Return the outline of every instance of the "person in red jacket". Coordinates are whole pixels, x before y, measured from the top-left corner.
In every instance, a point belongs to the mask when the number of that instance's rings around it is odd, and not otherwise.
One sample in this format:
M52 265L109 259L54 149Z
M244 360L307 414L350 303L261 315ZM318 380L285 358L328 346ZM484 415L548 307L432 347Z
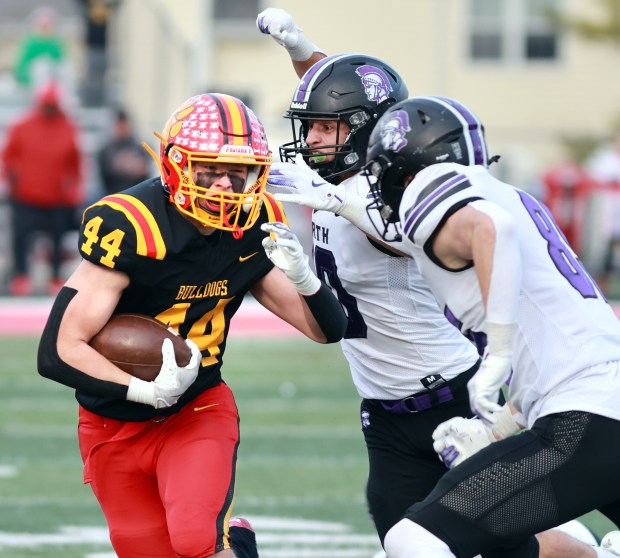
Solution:
M77 228L76 211L83 201L83 192L81 170L81 155L78 145L78 127L62 109L59 89L56 83L47 83L36 91L33 108L8 129L2 154L2 162L11 205L13 268L9 290L12 295L23 296L33 293L28 270L29 253L32 247L32 232L45 232L52 241L52 279L48 287L49 294L55 294L62 285L60 270L62 258L62 239L65 233Z

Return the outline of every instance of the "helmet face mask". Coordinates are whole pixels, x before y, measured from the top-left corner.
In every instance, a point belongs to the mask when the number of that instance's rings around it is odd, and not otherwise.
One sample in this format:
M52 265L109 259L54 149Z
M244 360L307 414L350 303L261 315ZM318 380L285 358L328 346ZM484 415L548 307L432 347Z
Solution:
M239 235L254 224L259 215L271 160L264 128L252 111L236 98L222 94L214 93L198 95L189 99L170 116L162 134L156 134L161 142L159 163L164 189L179 212L206 227L229 231ZM210 187L215 178L227 174L234 189L227 191ZM247 168L247 178L240 184L235 172L230 171L230 166ZM213 166L213 172L204 172L203 165ZM220 168L220 164L226 164L226 168Z
M280 148L280 156L283 161L294 162L296 155L301 154L308 165L324 177L334 177L342 173L343 164L347 167L355 163L359 158L349 141L351 134L351 127L347 125L341 114L333 113L331 114L307 114L296 116L291 116L292 132L294 141L283 144ZM310 129L314 125L319 125L323 122L336 124L333 143L324 143L317 147L309 146L307 140Z
M364 167L362 172L367 178L371 192L372 200L367 207L367 211L375 228L382 239L388 242L400 241L402 239L398 225L400 201L410 177L404 173L402 168L390 158L384 155L380 155L375 159L369 161ZM375 211L379 214L383 227L382 231L377 227L376 220L372 215ZM389 183L392 187L383 196L381 186L385 183Z
M408 91L402 79L390 66L378 59L362 54L344 54L327 57L314 64L300 80L289 109L284 116L292 121L293 141L280 146L280 158L285 161L294 161L296 154L301 154L309 165L328 181L337 182L346 175L359 170L364 165L368 141L372 128L380 116L390 105L407 97ZM311 123L316 121L333 121L339 123L337 138L331 145L309 146L307 140Z
M423 169L431 165L443 162L452 162L468 166L477 165L489 165L483 124L471 111L453 99L442 97L414 97L394 105L382 116L371 134L367 155L368 162L363 170L368 177L374 200L368 207L368 211L378 211L383 224L383 231L376 229L384 240L393 241L399 238L388 238L388 231L400 221L399 212L402 197L409 182Z

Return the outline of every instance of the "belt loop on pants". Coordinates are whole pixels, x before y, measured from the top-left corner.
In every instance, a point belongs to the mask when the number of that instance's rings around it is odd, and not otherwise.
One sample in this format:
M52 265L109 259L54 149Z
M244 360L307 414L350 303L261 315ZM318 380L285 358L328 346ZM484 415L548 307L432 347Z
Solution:
M455 377L438 387L430 390L421 391L399 400L374 400L378 403L387 411L396 414L405 414L421 412L441 405L455 399L455 392L464 386L475 373L478 369L481 361L480 358L473 367L459 374Z

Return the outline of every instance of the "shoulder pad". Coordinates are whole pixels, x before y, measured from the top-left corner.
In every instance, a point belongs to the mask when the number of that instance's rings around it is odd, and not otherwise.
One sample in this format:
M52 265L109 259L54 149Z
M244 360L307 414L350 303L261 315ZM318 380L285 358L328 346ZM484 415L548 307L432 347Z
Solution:
M447 168L447 163L442 172L436 172L438 169L427 168L416 176L411 184L406 188L401 209L403 231L413 242L417 243L414 239L419 228L426 228L426 234L431 234L443 216L450 213L452 208L462 206L464 200L471 196L471 184L466 173L453 169ZM435 172L425 172L430 169ZM439 164L435 167L444 166Z
M103 198L85 210L80 230L79 249L82 256L88 260L114 269L125 270L137 256L141 256L161 260L166 256L166 246L155 217L145 204L133 196L125 194L114 194Z

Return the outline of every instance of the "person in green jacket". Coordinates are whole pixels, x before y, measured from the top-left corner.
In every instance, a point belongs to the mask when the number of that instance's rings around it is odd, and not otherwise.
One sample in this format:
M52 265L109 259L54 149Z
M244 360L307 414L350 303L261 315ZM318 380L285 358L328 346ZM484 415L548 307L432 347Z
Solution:
M31 16L33 27L32 31L25 35L20 44L13 71L16 82L29 89L38 82L39 77L53 77L48 74L44 76L37 76L35 66L43 62L47 62L47 67L42 67L42 71L55 73L65 59L65 47L62 39L56 34L56 12L48 6L41 6L34 11Z

